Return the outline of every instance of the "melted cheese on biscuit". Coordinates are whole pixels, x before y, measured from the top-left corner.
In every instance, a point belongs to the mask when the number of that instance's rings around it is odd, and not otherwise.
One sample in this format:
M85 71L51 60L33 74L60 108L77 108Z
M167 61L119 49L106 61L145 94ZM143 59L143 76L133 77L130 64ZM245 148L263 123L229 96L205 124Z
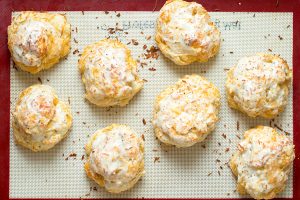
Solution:
M121 125L112 125L111 129L104 131L101 130L95 133L93 137L91 152L89 156L89 160L91 172L101 175L104 179L105 183L105 187L109 190L118 190L118 188L123 188L125 187L138 176L142 175L144 172L140 167L143 162L144 157L143 152L141 149L142 144L142 140L135 135L127 126Z
M179 0L168 1L161 10L157 22L157 41L159 46L163 53L177 64L188 64L195 61L200 61L205 62L211 57L215 55L220 44L220 33L211 20L206 10L199 4L191 1L191 3ZM182 57L179 62L175 57ZM187 55L187 59L183 57Z
M230 100L230 104L237 104L232 107L238 107L244 112L246 112L249 116L254 117L258 116L273 117L277 115L282 109L281 107L285 106L287 102L288 90L289 84L291 80L291 71L284 60L276 56L264 54L257 54L257 55L240 59L236 66L229 71L226 86Z
M294 146L290 140L285 135L277 133L273 128L264 126L258 126L257 128L251 129L244 134L245 138L238 146L238 151L231 161L236 167L238 179L238 183L254 198L258 199L267 198L274 198L276 194L280 192L284 187L288 178L288 174L291 168L294 157Z
M130 55L130 51L123 44L118 41L106 39L86 47L82 56L79 62L79 67L82 75L82 79L85 85L86 91L86 98L97 105L103 107L117 105L125 106L132 97L143 87L143 81L139 79L137 72L137 65Z
M13 55L16 60L17 61L29 66L37 66L41 65L42 61L42 57L47 51L49 47L49 43L48 34L52 34L56 37L59 37L57 32L51 24L43 22L35 21L29 21L19 26L18 30L16 34L16 41L13 47ZM61 46L60 43L56 42L56 45Z
M214 85L197 75L190 76L186 76L175 85L168 88L157 97L153 125L162 131L157 131L158 135L158 138L162 138L170 143L180 147L181 146L190 146L205 139L208 133L212 131L215 127L215 124L218 119L217 115L219 110L220 100L220 95L218 90Z
M36 134L44 132L47 126L53 117L55 113L55 109L57 102L57 97L53 93L53 89L48 86L44 86L39 89L35 88L31 88L26 95L23 96L17 106L15 112L18 117L18 121L20 126L29 134Z
M19 143L31 148L35 151L46 150L52 147L62 139L65 137L71 126L72 120L71 114L68 106L64 103L60 101L56 95L54 90L50 86L44 85L33 85L22 92L17 103L14 114L15 123L14 124L14 131L15 137Z
M23 70L35 74L42 70L47 69L58 63L60 59L68 54L70 50L70 45L71 31L70 25L67 21L66 17L60 14L56 14L44 12L24 11L12 19L12 24L8 27L8 46L13 60L18 67Z
M94 97L98 99L103 99L108 96L113 96L120 97L132 91L129 83L135 80L134 76L131 70L127 66L126 59L125 55L126 55L125 49L103 46L99 48L94 48L93 51L95 54L91 55L86 63L84 76L87 81L86 84L87 91Z

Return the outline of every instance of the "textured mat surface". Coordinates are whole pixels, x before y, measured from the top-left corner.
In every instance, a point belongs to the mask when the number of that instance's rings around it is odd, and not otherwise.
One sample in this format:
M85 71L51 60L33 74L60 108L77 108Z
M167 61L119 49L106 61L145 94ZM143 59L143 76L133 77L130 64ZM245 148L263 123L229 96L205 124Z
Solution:
M227 165L232 153L236 150L236 146L244 131L256 125L269 125L279 127L292 135L293 131L292 102L292 91L285 111L274 121L260 119L251 119L243 114L230 109L227 105L224 87L227 69L234 65L239 58L261 52L267 52L281 55L292 68L293 13L238 13L212 12L211 16L221 31L223 40L219 54L207 63L201 64L193 64L186 67L176 66L159 53L157 58L145 59L150 55L147 51L155 43L153 39L157 12L98 12L69 12L65 13L72 26L72 50L68 57L50 70L34 75L11 69L11 109L13 109L18 94L25 88L33 84L39 83L39 79L45 84L53 86L61 99L71 104L74 121L70 135L53 149L42 153L34 153L15 145L11 131L10 154L10 197L53 197L93 198L102 197L110 198L123 197L155 197L170 198L174 197L223 198L231 198L240 197L235 191L236 181ZM222 103L219 122L215 131L203 142L192 147L184 149L178 149L162 145L155 139L151 122L153 104L155 96L168 85L175 83L182 75L196 73L204 76L218 87L222 96ZM118 38L132 50L133 57L140 61L139 68L139 73L141 77L147 80L143 90L124 108L115 107L108 109L99 108L84 100L84 88L80 78L77 63L80 54L85 46L100 40L106 37ZM122 123L131 126L139 135L144 134L145 138L145 148L146 174L133 189L118 195L111 195L87 178L83 169L85 152L83 148L89 136L99 129L112 123ZM287 188L280 196L285 197L292 197L292 174L290 176ZM77 155L70 157L73 152Z

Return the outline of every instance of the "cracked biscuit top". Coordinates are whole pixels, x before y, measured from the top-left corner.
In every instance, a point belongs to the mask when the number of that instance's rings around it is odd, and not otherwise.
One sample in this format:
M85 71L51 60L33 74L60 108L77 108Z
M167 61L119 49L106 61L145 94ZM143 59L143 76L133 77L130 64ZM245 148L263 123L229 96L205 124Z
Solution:
M168 0L160 11L157 21L156 35L155 38L158 46L162 53L176 64L181 65L186 65L196 61L199 62L206 62L218 52L220 44L220 32L216 27L214 23L212 22L208 13L203 6L195 2L188 2L180 0Z

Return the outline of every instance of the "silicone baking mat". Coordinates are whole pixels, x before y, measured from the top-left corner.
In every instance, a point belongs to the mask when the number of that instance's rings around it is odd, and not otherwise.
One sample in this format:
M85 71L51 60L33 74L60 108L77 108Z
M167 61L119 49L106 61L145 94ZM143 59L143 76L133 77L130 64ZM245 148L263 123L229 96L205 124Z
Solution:
M210 13L213 20L222 32L222 40L221 49L218 55L207 63L198 63L185 67L175 65L159 53L148 52L156 46L153 37L155 30L155 22L158 12L63 12L72 25L72 47L70 55L55 67L49 70L34 76L15 69L11 70L11 112L14 107L15 100L23 89L33 84L41 82L53 86L62 100L70 103L74 118L73 127L69 137L50 151L41 153L34 153L14 144L11 130L10 155L10 197L16 198L23 197L92 197L162 197L166 198L183 197L218 198L225 197L240 197L235 190L236 182L227 165L229 159L244 131L256 125L271 125L283 130L293 136L292 98L293 92L289 95L289 101L285 111L273 121L260 119L251 119L243 114L230 109L227 105L224 91L225 75L229 67L233 66L241 56L247 56L260 52L267 52L281 55L292 67L292 13L236 13L226 12ZM186 149L179 149L162 145L155 139L151 122L153 104L155 96L168 85L173 84L182 76L194 73L201 74L218 87L222 95L222 105L220 115L220 120L215 131L202 143ZM99 108L84 100L84 90L77 67L77 62L83 48L87 45L108 37L117 38L131 49L133 57L139 61L139 75L146 80L144 89L125 107ZM83 166L85 159L85 153L83 148L90 135L100 128L107 126L112 123L118 123L130 125L139 135L143 134L145 138L145 150L146 174L132 190L116 195L109 194L87 178ZM291 197L293 178L291 174L286 190L279 196L284 197Z
M235 180L227 165L228 161L244 131L259 124L268 125L284 131L294 139L296 154L293 171L290 176L287 188L279 197L296 199L300 197L299 182L299 136L293 133L299 131L299 118L296 114L300 109L298 102L300 98L299 85L299 38L294 36L300 33L299 19L300 3L292 0L283 1L279 0L254 1L236 0L221 2L214 0L200 2L210 11L213 20L222 32L222 40L221 49L217 57L204 64L194 64L187 67L176 66L170 62L159 52L152 54L148 50L156 46L153 37L156 17L158 13L152 11L160 9L164 2L163 0L152 1L140 0L124 1L112 0L99 2L95 0L84 1L45 1L37 3L29 0L2 0L0 4L0 15L3 23L0 23L0 55L3 67L0 68L0 119L2 123L0 129L2 134L0 142L0 199L75 199L86 198L90 199L101 198L169 198L206 199L210 198L231 199L248 197L238 195L235 190ZM178 149L161 145L154 137L151 122L153 101L156 95L168 85L175 83L182 75L196 73L203 75L220 89L222 96L222 103L219 122L216 129L204 142L185 149ZM257 52L266 52L279 54L287 60L294 72L293 85L286 110L275 120L250 119L244 115L228 108L224 92L225 73L240 57L251 55ZM124 108L101 109L92 105L83 99L84 91L77 67L77 61L84 46L106 37L118 38L132 50L133 57L139 61L139 75L147 81L143 90ZM33 76L16 69L9 62L9 55L6 45L6 29L15 10L47 10L65 14L72 25L72 49L68 57L52 69ZM85 160L84 145L91 134L110 123L124 123L130 125L139 134L145 137L146 174L133 189L118 195L109 194L86 177L83 168ZM71 135L47 153L33 153L14 144L9 129L10 112L9 107L14 108L14 103L20 91L32 84L41 82L53 86L61 99L71 104L74 120ZM130 10L136 12L105 12L105 10ZM103 10L88 13L88 10ZM80 10L77 12L68 12L73 10Z

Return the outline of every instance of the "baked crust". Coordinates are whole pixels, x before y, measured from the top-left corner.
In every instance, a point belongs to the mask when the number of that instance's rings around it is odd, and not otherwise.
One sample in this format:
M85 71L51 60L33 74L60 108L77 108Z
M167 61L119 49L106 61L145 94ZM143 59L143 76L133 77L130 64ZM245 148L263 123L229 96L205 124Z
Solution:
M88 177L95 181L100 187L104 187L108 192L115 193L120 193L133 187L136 183L144 174L144 141L136 135L131 128L125 125L113 124L105 128L99 130L91 137L86 145L86 152L88 156L88 161L85 163L84 168Z
M283 111L287 103L290 84L292 77L292 71L288 66L285 60L284 60L278 56L274 55L260 53L254 56L246 57L239 60L236 66L230 69L227 75L226 88L228 103L230 107L238 110L246 114L251 117L255 117L260 116L266 118L274 118Z
M199 75L194 74L192 75L187 75L181 79L174 85L168 87L157 96L155 101L154 108L153 124L155 133L157 138L164 143L177 146L175 147L188 147L194 145L195 143L203 141L210 132L214 130L216 122L218 121L218 115L220 104L220 92L214 85Z
M15 110L13 114L13 122L12 124L15 142L35 152L40 151L45 151L53 147L68 135L72 125L72 115L69 106L65 103L59 100L53 88L47 85L33 85L22 91L16 104Z
M209 58L213 57L219 51L220 43L220 32L216 27L214 23L212 22L208 13L202 5L195 2L188 2L180 0L168 0L161 9L157 21L155 40L159 48L164 55L178 65L187 65L193 62L207 62Z
M85 48L79 62L79 68L86 91L85 97L92 103L100 107L117 106L126 106L132 98L142 89L144 82L139 77L137 73L137 63L131 56L130 50L123 44L117 40L105 39L90 45Z
M233 173L237 178L237 190L241 195L250 194L251 197L255 199L272 199L285 188L289 173L295 157L294 150L294 146L291 140L286 135L278 133L275 129L265 126L259 126L249 130L244 133L244 138L238 145L238 151L234 154L229 163Z
M22 11L18 16L14 17L10 26L8 26L8 47L11 53L12 58L15 64L22 70L35 74L42 70L50 68L60 61L60 59L68 55L70 49L71 27L64 15L44 12L26 11Z

